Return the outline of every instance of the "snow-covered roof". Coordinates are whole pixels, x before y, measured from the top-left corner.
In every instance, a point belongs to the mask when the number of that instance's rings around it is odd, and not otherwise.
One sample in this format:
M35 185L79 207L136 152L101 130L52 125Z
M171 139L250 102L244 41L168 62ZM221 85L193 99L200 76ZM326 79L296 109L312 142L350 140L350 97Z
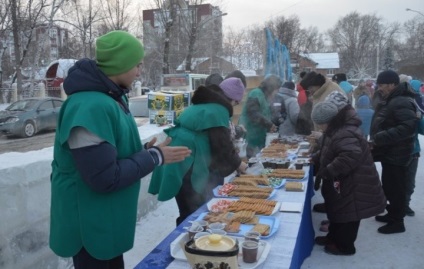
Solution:
M210 58L208 57L203 57L199 58L192 58L191 65L191 70L193 70L197 67L196 66L204 62ZM179 71L183 71L185 70L186 60L184 60L177 68L176 70Z
M47 65L46 71L52 66L55 64L59 64L58 65L56 73L56 77L62 78L66 78L69 68L73 66L77 60L75 59L60 59L50 63L48 67Z
M301 56L308 58L317 63L316 69L336 69L340 68L339 57L338 53L302 53Z
M239 70L247 77L254 76L258 75L257 74L255 70L248 69L244 69L246 70Z

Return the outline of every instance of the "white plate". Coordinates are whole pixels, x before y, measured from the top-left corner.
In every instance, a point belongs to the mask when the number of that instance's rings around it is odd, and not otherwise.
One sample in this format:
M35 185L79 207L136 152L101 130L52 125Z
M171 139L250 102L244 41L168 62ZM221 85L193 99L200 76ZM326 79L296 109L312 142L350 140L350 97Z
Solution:
M239 248L238 261L240 269L252 269L257 267L265 261L270 251L271 247L270 243L263 240L260 241L259 245L258 254L258 258L257 262L253 263L244 263L242 257L242 252L241 245L244 241L244 237L232 237L239 242ZM188 236L187 233L181 233L170 245L170 253L173 258L178 260L187 261L186 257L184 253L184 248L185 244L188 240Z
M232 201L236 201L239 199L237 198L213 198L207 203L207 207L210 212L212 207L215 203L216 203L222 200ZM277 212L278 212L279 207L281 206L281 202L277 202L271 214L272 215L273 215Z

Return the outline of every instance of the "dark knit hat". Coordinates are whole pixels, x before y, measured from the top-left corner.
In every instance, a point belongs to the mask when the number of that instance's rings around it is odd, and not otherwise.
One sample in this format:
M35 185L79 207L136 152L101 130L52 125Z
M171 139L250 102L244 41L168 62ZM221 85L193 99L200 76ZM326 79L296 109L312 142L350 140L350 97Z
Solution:
M289 81L285 82L282 86L284 88L290 89L293 90L295 89L295 84L293 82Z
M312 71L308 73L307 73L301 81L300 83L302 87L306 90L311 86L321 86L326 83L326 78L321 74Z
M96 59L97 65L107 76L123 74L138 65L144 56L144 49L142 44L139 39L127 32L118 30L116 31L112 31L96 39Z
M218 85L224 80L222 76L221 75L217 73L212 73L214 74L210 74L206 79L205 82L205 86L208 86L212 84Z
M235 77L231 77L222 81L219 86L223 91L224 93L229 99L240 102L242 100L245 88L241 80L241 79Z
M315 105L312 110L311 117L312 120L317 124L322 124L329 123L338 113L338 109L336 105L330 102L325 101Z
M379 73L377 79L377 84L393 84L397 85L400 83L400 79L398 74L395 71L391 70L386 70Z
M245 75L239 70L235 70L233 71L226 76L225 79L232 77L235 77L241 79L242 82L245 88L247 87L247 84Z

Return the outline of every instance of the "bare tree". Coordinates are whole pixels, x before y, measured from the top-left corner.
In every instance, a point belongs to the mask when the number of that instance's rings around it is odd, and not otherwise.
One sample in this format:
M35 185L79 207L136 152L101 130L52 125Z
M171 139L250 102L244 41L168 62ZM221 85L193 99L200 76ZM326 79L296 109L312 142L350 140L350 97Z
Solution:
M72 28L71 32L76 33L74 38L81 47L81 52L74 56L76 58L82 58L84 57L93 58L94 54L93 43L96 37L101 34L94 30L97 23L98 25L103 19L101 15L101 8L102 2L95 0L89 0L88 3L84 0L75 0L71 1L68 1L67 5L63 5L61 9L62 13L60 17L56 18L54 21L60 23Z
M7 40L8 34L11 30L11 18L10 14L11 10L11 3L6 1L2 1L4 2L0 5L0 36L3 37L3 41L1 42L0 61L0 88L2 87L3 81L4 56L8 46Z
M341 55L342 69L348 71L351 75L356 77L361 76L370 76L374 74L374 70L378 71L380 63L380 51L384 51L389 42L394 39L399 27L397 24L387 25L382 24L382 19L374 15L361 15L355 11L338 20L333 28L328 31L332 46Z
M34 30L39 23L41 18L45 17L46 10L49 5L48 0L30 0L25 3L19 1L11 0L11 7L12 29L13 36L15 57L15 72L12 79L12 83L17 82L18 90L18 94L21 94L22 88L22 76L21 71L22 65L27 55L28 49L32 41Z
M405 42L398 45L397 51L403 60L407 61L411 64L422 64L424 61L424 19L419 16L415 18L404 23L403 28L405 36Z
M129 30L130 26L131 25L136 23L134 19L130 14L130 10L132 7L132 0L105 0L102 5L100 5L104 14L103 20L107 27L111 30Z

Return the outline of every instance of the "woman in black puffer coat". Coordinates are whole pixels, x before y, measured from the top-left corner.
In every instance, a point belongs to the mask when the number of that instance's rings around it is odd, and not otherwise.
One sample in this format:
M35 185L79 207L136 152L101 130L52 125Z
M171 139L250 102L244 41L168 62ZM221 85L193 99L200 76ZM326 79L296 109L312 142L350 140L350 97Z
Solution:
M353 255L356 251L354 244L359 228L360 220L374 216L384 211L386 205L386 201L376 168L368 145L359 127L362 123L353 107L349 104L340 109L333 103L326 101L315 106L312 112L312 120L323 129L322 145L312 161L320 166L316 178L322 181L322 194L324 198L328 218L330 222L328 236L316 237L316 244L325 245L325 251L332 254L343 255Z

